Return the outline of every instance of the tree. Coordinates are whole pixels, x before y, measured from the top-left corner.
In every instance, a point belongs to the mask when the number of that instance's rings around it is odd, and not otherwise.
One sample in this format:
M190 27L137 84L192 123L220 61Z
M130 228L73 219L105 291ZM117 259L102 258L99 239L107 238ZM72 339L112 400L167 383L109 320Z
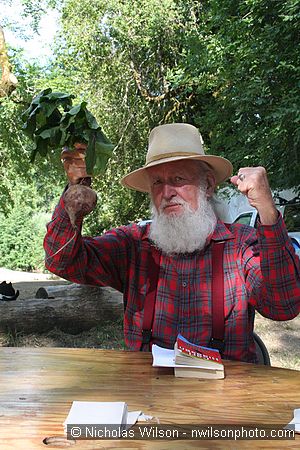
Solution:
M116 146L105 175L95 177L94 186L100 197L96 211L85 220L85 231L96 235L105 229L149 216L147 196L123 188L119 182L121 176L144 164L149 130L159 124L178 121L187 122L198 126L204 138L208 152L227 157L234 163L235 170L242 166L263 165L267 168L273 188L299 187L299 57L299 39L297 28L300 12L300 2L296 0L228 0L209 0L202 2L191 0L142 0L135 2L128 0L24 0L25 8L36 26L47 6L56 6L61 12L61 30L57 42L54 61L43 67L25 62L19 53L10 49L8 53L10 70L19 80L18 86L9 96L1 97L0 110L0 208L7 217L16 215L22 204L30 216L35 209L45 213L52 208L66 182L58 153L50 154L48 162L37 158L34 166L29 164L31 145L22 132L21 114L36 93L47 87L76 95L74 102L87 101L88 107L96 117L108 137Z
M161 0L135 2L115 0L88 2L64 1L62 34L63 38L62 60L78 81L81 93L91 101L102 123L106 124L109 136L118 143L106 181L97 181L103 193L103 202L120 215L120 197L137 206L139 211L146 211L134 193L123 193L115 182L121 175L143 164L149 129L161 123L177 121L188 122L200 127L208 151L232 159L235 169L247 165L264 165L268 170L272 187L291 187L299 185L299 86L297 82L299 63L297 24L299 16L299 2L288 0L281 2L270 0L232 1L210 0L206 2ZM112 193L118 199L116 204L111 200ZM129 220L129 215L121 215L122 220ZM81 29L77 26L81 16Z
M267 168L273 188L299 187L299 117L300 95L298 79L300 62L299 55L299 36L296 29L300 14L300 5L298 1L253 0L245 2L233 0L226 2L211 0L210 4L209 19L206 23L206 34L214 42L210 73L214 77L213 94L208 105L207 113L204 117L204 125L211 133L210 145L213 151L221 151L233 161L236 168L246 165L263 165ZM194 55L194 63L189 71L194 69L198 58Z
M102 219L107 218L103 226L123 223L148 216L148 201L141 194L123 189L119 184L119 180L122 175L144 163L147 146L147 139L149 131L153 126L176 119L193 122L191 111L192 95L188 99L185 94L188 88L176 85L176 69L184 51L182 43L186 30L195 26L195 17L189 15L189 9L184 6L177 7L174 0L132 2L111 0L107 2L102 1L89 2L85 0L79 3L74 1L65 2L62 14L63 20L61 47L58 60L78 83L77 92L86 97L110 139L117 144L105 177L94 181L101 194L100 212ZM81 26L78 30L78 16L81 16Z
M269 0L228 1L214 0L199 2L192 0L143 0L136 2L125 0L97 0L93 1L57 0L56 4L62 12L61 32L56 53L56 60L49 68L40 71L34 90L50 87L77 95L77 100L86 100L89 107L103 126L105 132L116 147L105 177L96 177L94 183L101 196L97 213L102 220L92 218L87 221L88 230L94 232L118 224L145 217L149 214L147 197L122 188L119 184L120 176L144 164L149 130L157 124L178 121L189 122L199 127L204 137L208 152L225 156L232 160L236 171L240 166L261 164L267 167L273 187L291 187L299 184L299 87L297 81L299 62L297 23L299 16L299 2L292 0L277 1ZM63 182L60 161L51 158L53 174ZM35 16L37 0L26 0L26 5Z

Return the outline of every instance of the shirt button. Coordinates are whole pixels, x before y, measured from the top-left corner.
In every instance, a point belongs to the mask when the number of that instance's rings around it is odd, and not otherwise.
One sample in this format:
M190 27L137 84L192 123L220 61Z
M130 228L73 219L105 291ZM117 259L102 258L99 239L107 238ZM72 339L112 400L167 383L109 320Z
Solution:
M182 286L185 287L187 286L187 282L183 281L185 282L182 282Z

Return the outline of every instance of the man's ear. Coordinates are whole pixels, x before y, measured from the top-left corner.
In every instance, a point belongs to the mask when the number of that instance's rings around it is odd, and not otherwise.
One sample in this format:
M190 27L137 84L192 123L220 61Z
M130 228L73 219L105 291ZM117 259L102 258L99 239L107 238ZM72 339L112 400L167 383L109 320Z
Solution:
M207 183L206 194L208 198L211 198L213 196L216 184L214 174L210 172L209 172L206 174L207 178Z

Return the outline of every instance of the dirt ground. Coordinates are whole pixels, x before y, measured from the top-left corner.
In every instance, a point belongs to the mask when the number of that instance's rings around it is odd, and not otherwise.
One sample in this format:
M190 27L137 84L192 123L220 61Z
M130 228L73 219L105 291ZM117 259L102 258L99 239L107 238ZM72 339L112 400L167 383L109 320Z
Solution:
M63 284L68 284L68 282L52 274L36 273L29 272L15 271L3 268L0 268L0 283L5 280L7 283L11 282L15 290L19 290L20 292L19 298L21 299L34 298L36 292L39 287L45 287L50 285Z
M16 337L7 336L0 332L0 346L5 346L9 345L33 347L49 346L54 347L87 347L110 348L123 348L122 333L122 324L120 320L120 323L108 324L100 330L95 328L76 335L70 335L58 330L53 330L45 334L25 335L20 334ZM270 355L272 366L288 368L300 371L300 315L296 318L292 320L284 322L277 322L266 319L257 314L256 319L255 330L262 339L267 347ZM20 291L19 299L26 299L35 298L36 291L41 287L69 284L68 282L50 274L37 274L22 272L12 271L0 268L0 282L5 281L12 282L14 289Z

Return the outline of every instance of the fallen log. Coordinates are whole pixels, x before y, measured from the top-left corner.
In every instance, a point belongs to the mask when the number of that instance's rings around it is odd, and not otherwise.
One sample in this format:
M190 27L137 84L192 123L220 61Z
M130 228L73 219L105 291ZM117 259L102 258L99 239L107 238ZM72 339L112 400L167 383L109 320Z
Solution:
M122 317L123 311L122 294L110 288L106 288L76 285L63 285L61 286L47 286L44 290L48 296L43 298L34 298L4 302L0 300L0 331L15 333L22 332L26 334L35 333L43 333L49 331L55 327L67 333L76 334L85 331L109 321L116 321Z

